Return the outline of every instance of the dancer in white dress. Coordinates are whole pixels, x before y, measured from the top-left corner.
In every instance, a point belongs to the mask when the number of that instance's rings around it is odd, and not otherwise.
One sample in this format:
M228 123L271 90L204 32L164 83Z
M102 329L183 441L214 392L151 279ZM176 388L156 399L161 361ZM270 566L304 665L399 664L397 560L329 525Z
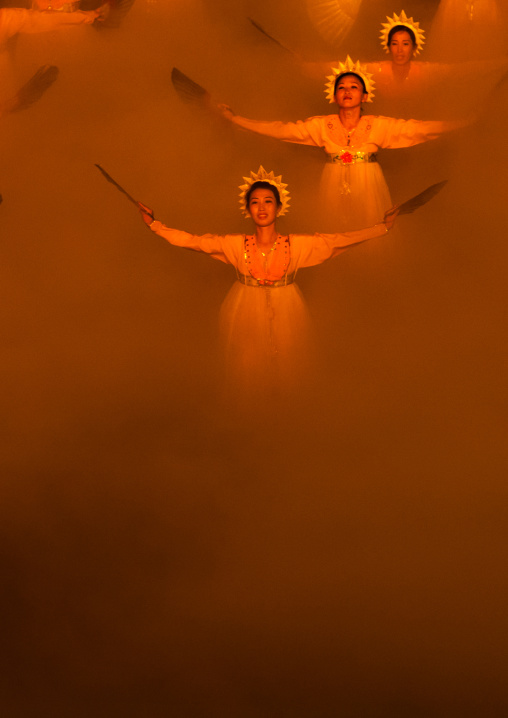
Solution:
M440 7L430 33L431 53L438 62L428 62L415 59L421 52L425 43L425 32L419 23L403 11L388 18L381 26L381 46L391 59L364 63L366 70L371 73L376 84L376 102L379 111L406 117L432 112L434 117L441 117L445 111L450 116L458 116L473 107L480 97L484 97L508 71L507 44L506 32L495 0L442 0ZM334 62L305 62L300 60L303 73L317 80L327 73ZM451 81L454 85L454 94L444 90ZM505 37L502 51L500 51L500 40ZM482 47L488 43L489 51ZM481 86L476 81L481 76Z
M196 236L183 231L169 228L154 218L152 211L144 205L139 204L144 220L151 230L176 246L207 253L213 258L231 265L236 269L237 279L223 303L220 319L221 336L224 344L226 371L230 387L240 395L254 397L264 387L289 389L295 385L304 368L308 349L309 322L305 302L294 280L298 269L319 264L343 252L350 247L385 234L393 224L397 210L387 213L382 221L369 228L349 233L281 236L276 230L276 218L286 212L289 198L285 183L260 167L257 173L252 172L241 187L241 208L254 223L254 235L237 234Z
M289 142L319 147L325 150L327 162L324 167L319 190L319 206L315 210L327 232L333 228L344 231L374 224L392 204L383 173L377 161L376 151L380 149L408 147L437 138L444 132L463 126L466 122L421 121L362 114L362 103L372 101L374 85L371 74L358 62L354 63L349 57L335 68L327 83L327 98L339 106L336 114L312 117L306 120L292 123L257 121L238 116L226 105L217 105L224 118L245 129Z

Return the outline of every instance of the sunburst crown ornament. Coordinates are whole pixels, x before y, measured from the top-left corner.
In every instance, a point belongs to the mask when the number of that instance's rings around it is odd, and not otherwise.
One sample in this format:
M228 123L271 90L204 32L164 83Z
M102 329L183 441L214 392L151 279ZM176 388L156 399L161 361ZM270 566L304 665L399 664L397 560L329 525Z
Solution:
M354 63L348 54L345 62L339 62L337 67L331 67L332 75L326 76L328 81L325 86L325 94L330 103L335 102L335 94L334 90L337 77L346 74L354 74L361 78L364 84L367 94L367 98L366 102L371 102L374 95L375 84L371 73L368 72L366 66L360 64L360 60Z
M404 10L402 10L399 16L394 12L393 18L387 17L388 23L382 23L382 31L380 37L382 46L388 54L390 52L388 44L388 39L390 31L397 26L404 26L411 30L414 34L416 42L415 55L421 51L425 42L424 31L420 28L419 23L414 21L412 17L408 18Z
M257 172L250 171L250 177L243 177L245 183L239 186L241 192L239 201L241 210L245 217L251 217L247 207L246 198L247 192L254 183L260 181L266 182L274 186L278 191L281 202L281 205L277 212L277 216L282 216L288 211L290 197L287 189L287 184L283 183L281 175L275 176L273 171L268 173L261 165Z

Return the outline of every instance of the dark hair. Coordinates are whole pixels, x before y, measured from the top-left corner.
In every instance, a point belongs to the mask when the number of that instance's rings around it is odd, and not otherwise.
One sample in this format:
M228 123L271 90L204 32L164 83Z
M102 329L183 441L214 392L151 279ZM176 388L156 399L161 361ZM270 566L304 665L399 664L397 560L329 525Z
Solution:
M271 190L274 195L276 202L277 206L281 206L281 202L279 192L276 186L266 181L258 180L253 183L248 190L245 197L246 207L248 209L252 192L256 189L266 189Z
M352 76L358 79L362 85L364 94L368 94L363 78L359 75L353 72L344 72L336 77L334 84L334 96L335 96L340 79L341 80L346 76Z
M412 29L404 25L397 25L392 27L388 34L388 46L390 45L393 35L397 32L402 31L406 32L409 36L411 40L414 48L416 45L416 37Z

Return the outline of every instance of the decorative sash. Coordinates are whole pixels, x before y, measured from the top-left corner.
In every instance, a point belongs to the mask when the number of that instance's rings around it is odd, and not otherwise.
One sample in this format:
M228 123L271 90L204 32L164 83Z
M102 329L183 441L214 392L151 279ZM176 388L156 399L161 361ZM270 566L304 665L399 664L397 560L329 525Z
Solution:
M282 279L276 280L260 280L256 279L250 275L245 275L237 271L238 281L246 286L255 287L259 287L267 289L276 288L290 285L295 281L296 271L290 274L286 274Z
M377 156L375 152L367 152L358 150L350 151L347 148L336 153L327 153L327 161L331 163L347 166L358 163L366 163L377 162Z

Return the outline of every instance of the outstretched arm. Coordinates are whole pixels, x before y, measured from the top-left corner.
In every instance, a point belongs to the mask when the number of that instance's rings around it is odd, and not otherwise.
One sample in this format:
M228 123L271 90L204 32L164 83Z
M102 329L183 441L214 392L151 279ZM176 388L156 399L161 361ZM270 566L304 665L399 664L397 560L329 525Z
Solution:
M256 133L285 141L309 145L322 146L322 117L311 118L303 122L290 123L258 121L238 116L233 111L228 105L217 103L206 89L184 74L177 68L172 69L172 82L181 99L198 107L218 114L225 119L238 126Z
M74 25L91 24L97 19L101 17L102 9L92 11L58 12L43 12L18 8L5 8L0 10L0 42L4 42L11 37L19 33L33 34L47 32L57 28Z
M314 266L336 256L352 247L386 234L393 226L398 213L398 207L395 206L386 212L382 222L370 228L335 234L319 234L309 237L302 237L301 252L298 262L299 266ZM294 235L295 240L299 235Z
M236 115L228 105L222 104L218 104L217 108L222 116L238 126L256 133L289 142L307 145L321 146L319 128L318 118L311 118L307 120L298 122L262 121L253 120Z
M408 147L438 138L441 134L467 126L471 121L470 119L454 121L433 121L407 120L384 117L378 117L375 121L369 140L382 148L397 148Z
M153 211L145 205L140 202L138 204L143 221L151 231L162 237L172 245L208 254L214 258L227 263L231 263L231 256L232 248L228 238L210 234L198 236L179 230L170 228L166 226L159 221L154 219Z

